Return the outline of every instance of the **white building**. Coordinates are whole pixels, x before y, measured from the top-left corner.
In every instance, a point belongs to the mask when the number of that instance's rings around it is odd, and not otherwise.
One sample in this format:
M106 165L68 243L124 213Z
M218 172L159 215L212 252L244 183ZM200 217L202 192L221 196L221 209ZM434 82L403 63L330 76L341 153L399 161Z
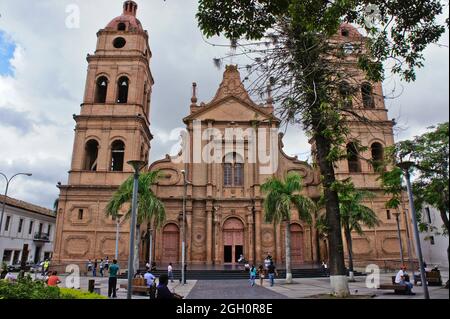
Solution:
M8 265L16 265L25 262L37 263L46 259L51 259L52 254L56 221L56 214L51 210L8 197L7 196L5 210L0 231L0 260ZM5 197L0 194L0 214Z
M443 226L443 222L439 211L432 207L426 207L422 212L422 222L429 224L432 227L429 227L430 231L422 233L420 233L420 237L423 257L429 268L431 268L437 265L441 268L449 268L447 253L447 249L449 245L449 241L448 237L442 235Z

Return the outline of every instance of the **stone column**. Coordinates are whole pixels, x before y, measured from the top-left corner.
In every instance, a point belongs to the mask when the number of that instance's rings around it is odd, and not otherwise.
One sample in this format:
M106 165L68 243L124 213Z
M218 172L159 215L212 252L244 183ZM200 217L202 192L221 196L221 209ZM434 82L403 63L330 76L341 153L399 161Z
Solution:
M193 260L191 260L192 246L192 241L193 231L192 226L193 212L191 211L186 211L186 235L185 233L186 239L186 262L189 263Z
M220 247L222 240L221 241L220 221L221 217L220 219L219 207L215 207L214 210L215 214L214 215L214 241L215 245L214 250L215 251L214 258L214 262L217 266L219 264L221 259L220 254Z
M258 208L255 213L255 222L256 226L255 233L256 231L255 238L256 253L255 260L256 262L260 262L263 260L261 251L262 249L261 235L262 225L262 211Z
M249 205L248 210L247 218L248 232L248 250L246 254L247 259L253 263L256 264L256 262L254 254L254 245L255 245L253 233L254 222L253 215L253 207Z
M212 216L212 211L207 209L206 214L206 261L208 265L212 264L212 227L213 229L212 221L213 223Z

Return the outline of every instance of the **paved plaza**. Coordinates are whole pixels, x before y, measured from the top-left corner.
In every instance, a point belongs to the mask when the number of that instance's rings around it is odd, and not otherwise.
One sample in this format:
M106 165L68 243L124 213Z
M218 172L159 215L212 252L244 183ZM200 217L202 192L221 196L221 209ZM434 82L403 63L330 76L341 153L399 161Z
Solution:
M223 300L232 299L311 299L326 298L329 293L329 278L306 278L302 279L294 279L294 283L286 285L284 279L276 279L274 287L270 287L268 280L265 280L262 288L257 279L255 287L251 287L248 280L189 280L186 285L182 285L178 280L173 283L169 283L169 289L174 292L183 296L187 299L219 299ZM421 286L415 286L412 291L417 294L412 296L400 295L395 295L393 291L366 287L366 277L356 277L356 282L349 283L351 293L353 298L396 299L423 299L423 290ZM82 290L87 290L89 279L95 279L102 295L107 296L108 286L108 277L82 277L80 284ZM449 290L443 287L429 287L429 291L431 299L449 299ZM381 273L380 283L389 283L394 273ZM126 289L120 288L117 293L118 299L126 299L127 293ZM448 271L442 271L442 280L446 282L448 278ZM146 296L134 295L132 299L150 299ZM118 285L127 283L127 279L118 279ZM63 282L60 286L64 288L65 282L65 276L60 276Z

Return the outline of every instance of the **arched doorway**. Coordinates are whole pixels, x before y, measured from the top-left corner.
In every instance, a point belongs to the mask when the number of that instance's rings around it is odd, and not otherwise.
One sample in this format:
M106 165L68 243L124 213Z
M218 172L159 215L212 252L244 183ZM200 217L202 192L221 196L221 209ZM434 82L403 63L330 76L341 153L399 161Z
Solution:
M163 264L178 263L179 259L179 246L180 234L178 226L174 224L169 224L164 227L163 231L162 248L162 258L161 260Z
M230 218L224 224L223 228L224 260L223 258L225 264L236 264L241 254L244 254L244 225L239 219L235 218Z
M290 228L291 228L291 260L292 264L301 264L304 262L303 249L303 230L300 225L296 224L292 224Z

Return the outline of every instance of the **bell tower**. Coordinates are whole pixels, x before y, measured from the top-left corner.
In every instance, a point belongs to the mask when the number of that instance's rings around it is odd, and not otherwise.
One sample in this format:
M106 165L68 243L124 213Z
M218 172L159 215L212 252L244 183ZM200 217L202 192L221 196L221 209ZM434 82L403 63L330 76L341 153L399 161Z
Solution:
M100 259L108 256L111 261L115 257L116 222L105 216L105 207L114 192L133 172L127 161L139 159L148 162L152 135L150 131L150 108L152 89L154 82L150 68L150 62L152 55L149 45L149 36L136 16L138 7L134 1L126 1L123 6L123 13L96 34L98 38L95 53L87 56L88 67L84 97L79 115L74 115L76 126L71 168L67 185L59 185L60 193L58 208L57 231L53 260L54 264L84 264L89 259ZM128 237L129 228L126 224L122 224L119 246L119 260L126 260L128 256Z
M385 105L385 99L381 82L373 83L367 80L365 74L357 65L357 57L355 53L359 50L364 50L364 44L366 40L353 25L343 23L340 28L339 33L333 38L341 49L345 74L349 74L348 78L344 78L338 83L339 98L344 109L351 110L350 114L359 114L364 120L347 114L347 122L350 132L346 146L347 159L340 161L335 170L337 178L341 180L351 177L357 187L366 189L375 190L380 187L377 170L383 160L385 148L394 145L394 137L393 130L394 122L388 119L388 111Z

